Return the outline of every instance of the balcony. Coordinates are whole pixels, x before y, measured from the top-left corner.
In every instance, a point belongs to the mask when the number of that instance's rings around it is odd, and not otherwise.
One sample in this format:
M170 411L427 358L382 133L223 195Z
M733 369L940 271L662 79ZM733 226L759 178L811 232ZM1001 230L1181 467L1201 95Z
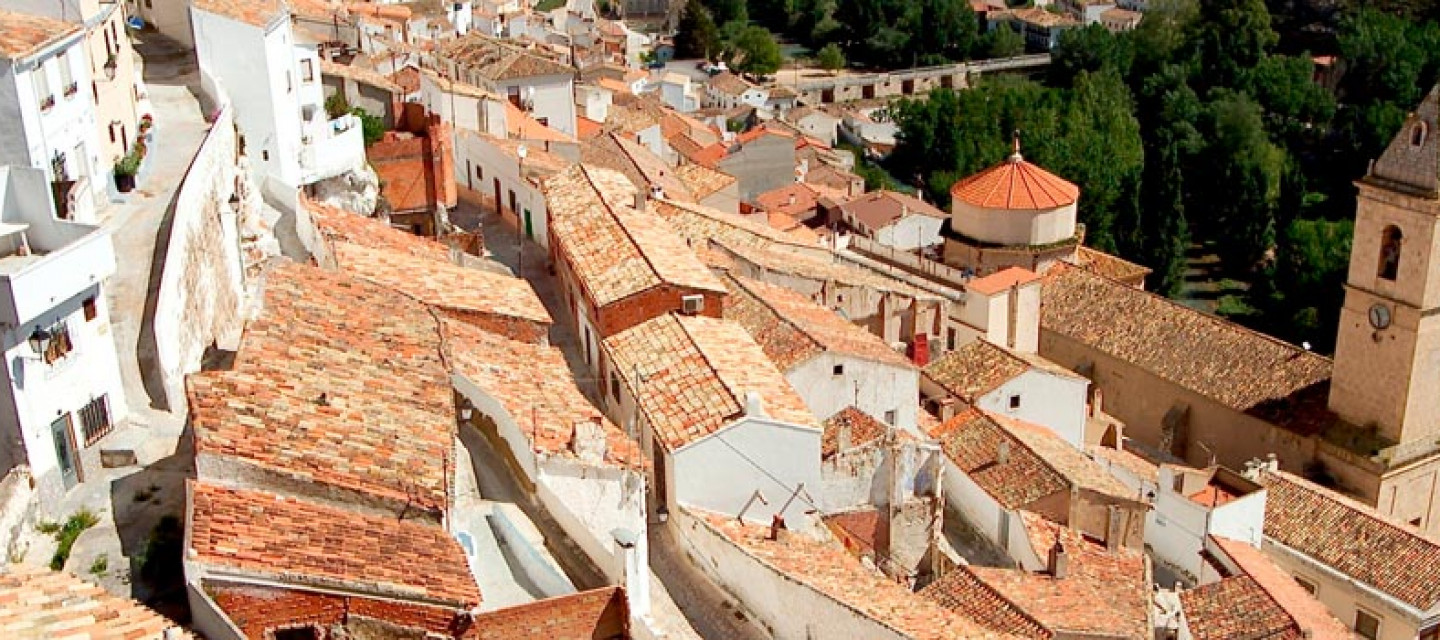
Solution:
M48 95L40 100L40 110L43 112L47 112L53 108L56 103L56 99L54 95Z
M67 98L74 96L78 91L78 83L72 82L65 86L64 90L63 95Z
M363 129L360 119L354 115L346 114L319 127L311 127L301 138L300 162L304 185L345 173L365 160Z

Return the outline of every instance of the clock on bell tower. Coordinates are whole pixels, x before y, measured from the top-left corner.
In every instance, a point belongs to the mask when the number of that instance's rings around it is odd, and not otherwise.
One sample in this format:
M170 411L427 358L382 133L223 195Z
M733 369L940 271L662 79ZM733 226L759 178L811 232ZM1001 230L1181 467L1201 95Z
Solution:
M1440 232L1440 107L1439 88L1431 91L1364 177L1356 183L1359 190L1353 242L1335 355L1329 405L1343 420L1361 426L1374 426L1381 436L1396 443L1440 436Z

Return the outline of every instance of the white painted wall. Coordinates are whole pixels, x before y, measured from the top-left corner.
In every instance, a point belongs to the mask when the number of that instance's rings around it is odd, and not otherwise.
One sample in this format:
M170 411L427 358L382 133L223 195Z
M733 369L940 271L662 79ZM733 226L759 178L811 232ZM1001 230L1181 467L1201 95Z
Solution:
M946 459L942 483L944 499L949 507L956 510L978 531L997 547L1007 553L1022 568L1033 571L1043 570L1046 565L1045 559L1041 558L1030 543L1023 519L1016 513L1005 509L951 461Z
M537 497L565 532L596 564L612 582L621 583L626 572L612 533L615 529L626 529L636 534L642 545L646 537L645 484L643 476L633 471L589 465L561 458L550 458L542 462L537 487Z
M139 0L128 4L133 11L162 34L176 41L184 47L191 48L195 46L190 10L190 3L174 0Z
M1415 640L1419 629L1433 624L1440 616L1440 612L1434 611L1422 612L1367 585L1354 580L1315 560L1267 537L1261 550L1283 570L1316 586L1315 597L1322 602L1339 621L1353 628L1357 611L1364 611L1380 620L1378 640Z
M905 250L913 250L940 244L944 241L939 234L944 219L918 214L912 214L898 219L892 224L878 230L875 235L876 242Z
M674 480L674 498L677 503L727 515L742 515L746 521L767 525L799 486L820 488L820 429L793 425L761 417L747 416L672 453L673 465L666 471ZM799 529L805 527L809 505L803 498L792 501L783 514L788 526ZM757 490L769 504L751 498Z
M1076 205L1072 204L1053 209L996 211L980 208L958 200L952 204L952 223L959 232L982 241L1008 245L1035 245L1053 243L1073 237L1076 230Z
M1047 427L1078 449L1084 449L1084 431L1087 414L1086 408L1088 381L1060 375L1034 367L977 399L976 405L987 411ZM1019 396L1019 408L1012 409L1010 399Z
M91 88L92 77L82 32L78 32L24 60L0 60L0 133L6 142L0 145L0 165L21 165L43 170L48 179L56 179L51 164L57 154L65 155L65 168L72 181L86 176L95 186L90 189L93 196L103 199L105 181L109 180L111 167L101 167L98 128ZM53 106L41 110L42 102L47 97L38 95L35 76L44 76ZM61 67L67 69L75 90L68 96Z
M549 127L573 136L577 135L576 124L576 112L573 76L568 75L550 75L516 79L497 83L496 92L505 96L511 87L518 88L526 96L533 88L534 108L531 115L537 119L545 119Z
M912 367L901 367L833 352L823 352L818 355L790 368L785 375L817 419L823 421L852 404L877 420L886 421L888 412L893 412L893 425L923 438L916 424L918 411L919 385L919 370ZM841 375L834 375L835 367L841 367Z
M499 180L501 206L509 208L509 194L513 191L516 196L516 203L522 224L526 210L530 213L533 239L544 248L549 248L548 210L542 191L528 180L521 180L519 161L488 141L485 137L464 129L455 129L455 167L457 184L476 192L490 208L494 206L496 196L495 179Z
M741 549L706 523L682 511L676 515L669 526L676 527L681 545L695 561L694 565L737 599L749 613L768 628L776 640L811 640L817 638L851 638L871 640L904 640L906 636L861 614L852 608L778 570Z

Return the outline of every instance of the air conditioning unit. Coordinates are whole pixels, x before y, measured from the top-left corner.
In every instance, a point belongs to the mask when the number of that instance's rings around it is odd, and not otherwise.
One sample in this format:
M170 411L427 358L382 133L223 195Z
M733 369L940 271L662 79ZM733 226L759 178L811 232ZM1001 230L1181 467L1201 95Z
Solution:
M694 315L700 313L704 307L704 297L700 295L687 295L682 297L682 313L689 315Z

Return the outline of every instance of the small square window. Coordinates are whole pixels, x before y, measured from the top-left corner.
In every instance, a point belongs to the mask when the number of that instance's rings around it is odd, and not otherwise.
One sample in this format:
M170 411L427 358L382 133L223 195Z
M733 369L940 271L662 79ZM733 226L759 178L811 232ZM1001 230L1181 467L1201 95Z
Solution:
M1436 626L1428 629L1421 630L1418 635L1417 640L1440 640L1440 626Z
M832 375L839 376L844 375L844 365L834 365L832 369Z
M1361 636L1370 640L1375 640L1380 635L1378 634L1380 622L1379 618L1362 610L1357 610L1355 615L1354 630Z
M1011 410L1020 408L1021 404L1021 395L1011 395L1009 398L1009 407Z
M1412 527L1420 528L1422 524L1422 517L1417 517L1407 521Z
M894 426L897 420L897 410L889 410L884 413L884 421L888 424Z
M92 297L87 299L83 302L84 318L87 321L92 321L98 316L98 308L96 299Z
M303 82L308 83L313 82L314 78L314 74L313 61L308 58L301 60L301 78Z

